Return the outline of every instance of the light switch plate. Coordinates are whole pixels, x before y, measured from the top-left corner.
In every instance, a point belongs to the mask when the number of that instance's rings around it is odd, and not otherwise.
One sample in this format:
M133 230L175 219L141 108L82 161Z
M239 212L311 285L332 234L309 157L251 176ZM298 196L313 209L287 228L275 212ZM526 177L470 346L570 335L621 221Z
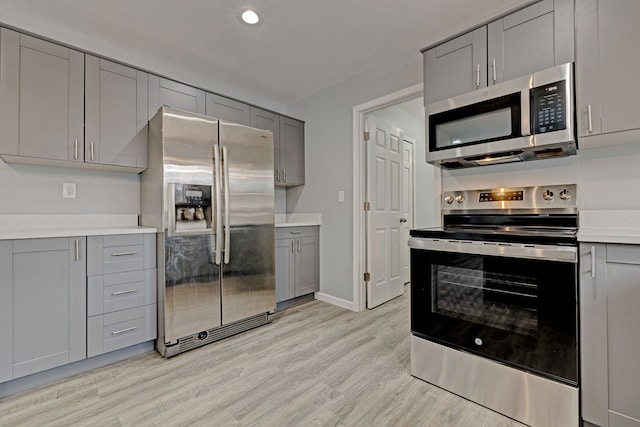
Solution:
M76 198L76 184L74 183L63 183L62 186L62 197L65 198Z

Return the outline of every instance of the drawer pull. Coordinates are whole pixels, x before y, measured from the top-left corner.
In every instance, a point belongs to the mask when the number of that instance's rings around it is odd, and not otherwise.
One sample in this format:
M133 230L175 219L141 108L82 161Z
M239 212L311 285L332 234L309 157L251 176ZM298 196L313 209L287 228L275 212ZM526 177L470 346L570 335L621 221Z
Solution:
M292 231L289 233L293 235L297 235L301 234L301 232L297 232Z
M125 256L134 255L138 253L134 251L132 252L121 252L113 253L110 255L115 257L118 256Z
M113 296L123 295L124 294L133 293L138 291L138 289L130 289L130 290L115 292L112 293Z
M123 333L137 329L137 326L135 326L133 327L127 328L117 331L112 332L112 335L115 335Z

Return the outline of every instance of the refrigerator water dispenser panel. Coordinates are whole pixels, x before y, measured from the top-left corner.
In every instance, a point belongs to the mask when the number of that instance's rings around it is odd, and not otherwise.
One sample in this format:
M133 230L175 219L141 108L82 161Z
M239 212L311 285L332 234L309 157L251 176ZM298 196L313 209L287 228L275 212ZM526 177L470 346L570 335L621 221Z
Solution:
M176 183L173 187L175 222L174 230L176 233L187 232L203 232L212 231L212 209L211 186L205 185L182 184Z

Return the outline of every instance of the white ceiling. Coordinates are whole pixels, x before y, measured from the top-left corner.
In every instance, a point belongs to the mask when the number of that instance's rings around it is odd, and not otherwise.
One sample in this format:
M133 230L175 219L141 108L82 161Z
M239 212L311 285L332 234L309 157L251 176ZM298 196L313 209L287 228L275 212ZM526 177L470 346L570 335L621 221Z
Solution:
M186 0L0 0L0 22L196 85L223 94L255 102L262 99L274 104L287 105L409 51L418 56L420 49L530 1L526 0ZM248 27L237 19L238 12L245 6L255 7L262 14L264 22L256 27Z

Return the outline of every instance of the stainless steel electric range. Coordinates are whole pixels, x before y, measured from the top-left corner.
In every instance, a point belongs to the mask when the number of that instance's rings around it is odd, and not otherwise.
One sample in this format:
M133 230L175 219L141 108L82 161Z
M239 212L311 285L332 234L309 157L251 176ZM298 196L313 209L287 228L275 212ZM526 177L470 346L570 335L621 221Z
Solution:
M547 186L447 192L442 195L443 227L438 229L417 229L410 232L411 265L411 373L415 376L531 426L577 426L579 421L578 310L578 254L577 239L578 217L575 185L552 185Z

